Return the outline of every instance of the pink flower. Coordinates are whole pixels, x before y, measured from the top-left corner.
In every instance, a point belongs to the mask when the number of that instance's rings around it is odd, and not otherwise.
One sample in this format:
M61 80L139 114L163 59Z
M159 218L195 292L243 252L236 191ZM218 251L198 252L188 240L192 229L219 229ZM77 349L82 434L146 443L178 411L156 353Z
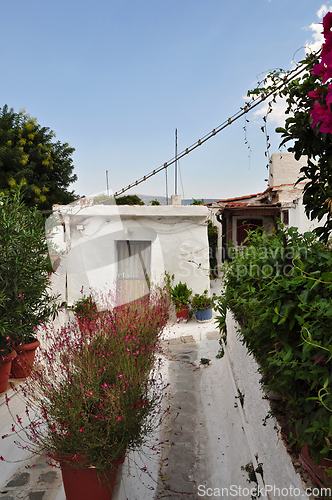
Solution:
M310 91L308 92L308 96L313 99L319 100L321 96L321 89L317 89L319 90Z
M325 100L328 105L330 105L332 102L332 90L330 90L327 95ZM330 86L329 87L330 89Z
M323 57L331 51L332 47L332 36L329 36L326 40L322 47L321 57Z
M323 133L331 133L332 135L332 113L330 109L329 108L326 112L323 123L321 125L319 129L320 132Z
M312 72L311 70L311 74L313 74L322 77L324 75L325 71L325 67L323 63L322 62L315 65L314 66Z
M121 421L121 416L118 416L117 419L117 421Z
M316 363L320 362L323 365L325 365L325 358L322 356L316 356L318 357L314 358L314 362Z
M324 16L323 21L323 33L325 38L329 38L331 36L332 18L332 12L329 12Z
M312 127L313 128L319 123L324 121L327 109L324 107L319 103L314 103L313 109L310 112L310 114L313 120Z

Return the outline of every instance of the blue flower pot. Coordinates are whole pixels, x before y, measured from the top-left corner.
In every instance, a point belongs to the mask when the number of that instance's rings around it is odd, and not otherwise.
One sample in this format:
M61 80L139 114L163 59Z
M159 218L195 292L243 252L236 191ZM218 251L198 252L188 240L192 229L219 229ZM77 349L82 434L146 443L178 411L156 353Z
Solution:
M207 308L205 309L198 309L195 313L196 320L201 323L207 322L211 321L212 317L212 308Z

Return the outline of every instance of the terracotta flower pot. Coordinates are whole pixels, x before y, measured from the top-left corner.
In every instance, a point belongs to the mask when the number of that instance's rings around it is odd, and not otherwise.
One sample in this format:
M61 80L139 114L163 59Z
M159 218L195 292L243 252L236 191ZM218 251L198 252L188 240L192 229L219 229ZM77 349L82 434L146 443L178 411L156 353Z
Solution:
M308 451L307 445L304 445L299 456L300 462L310 475L317 483L321 487L332 487L332 478L324 469L330 469L331 471L332 466L332 462L326 459L322 459L319 464L315 464Z
M14 359L17 355L16 351L12 351L12 352L0 358L0 393L6 391L7 389L8 381L11 371L13 358Z
M25 344L14 347L14 348L17 353L17 357L13 359L12 368L12 378L25 378L29 376L31 372L32 368L34 362L36 349L40 346L40 342L37 340L34 342L29 344Z
M123 456L112 461L110 471L106 474L100 474L99 479L96 469L92 467L88 467L81 469L72 466L71 461L59 461L62 473L63 482L66 498L66 500L111 500L119 466L124 462L125 457ZM83 457L79 457L77 460L84 460Z
M188 314L189 306L187 305L183 306L176 307L176 315L178 322L180 321L187 322L188 320Z

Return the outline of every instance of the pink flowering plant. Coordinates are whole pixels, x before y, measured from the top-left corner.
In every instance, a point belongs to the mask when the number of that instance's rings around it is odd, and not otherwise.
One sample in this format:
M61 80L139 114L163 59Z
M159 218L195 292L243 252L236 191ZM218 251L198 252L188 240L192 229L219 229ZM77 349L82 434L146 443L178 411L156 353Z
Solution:
M43 333L46 349L41 349L36 363L37 367L33 372L29 380L22 385L19 392L25 400L28 424L24 425L21 419L13 415L13 429L21 438L21 445L36 453L45 451L49 458L62 462L70 462L74 467L94 466L99 474L110 470L112 460L121 457L128 451L140 447L162 419L162 399L166 385L162 379L160 371L161 360L160 347L160 337L167 322L169 307L169 296L161 290L154 290L144 299L97 314L92 328L79 328L76 321L65 324L58 333L46 326ZM22 443L22 433L26 444Z

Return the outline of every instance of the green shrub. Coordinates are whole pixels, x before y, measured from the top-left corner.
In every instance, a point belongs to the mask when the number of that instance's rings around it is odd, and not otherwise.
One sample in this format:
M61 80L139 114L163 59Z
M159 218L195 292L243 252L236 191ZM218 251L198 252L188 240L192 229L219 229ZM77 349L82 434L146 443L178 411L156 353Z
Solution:
M233 251L233 259L225 268L225 294L222 300L232 311L242 327L240 334L242 341L257 360L270 390L281 393L290 415L295 440L300 446L306 442L315 459L332 457L332 397L330 388L332 379L331 363L332 355L331 327L332 309L332 253L327 246L316 240L312 233L299 234L294 227L272 235L250 232L241 251Z
M12 344L29 343L35 339L36 331L40 324L48 321L54 318L60 306L57 302L57 296L52 294L50 277L52 272L52 268L49 256L45 228L45 221L36 208L32 209L25 206L22 200L22 186L18 186L9 193L0 193L0 349L8 349Z

